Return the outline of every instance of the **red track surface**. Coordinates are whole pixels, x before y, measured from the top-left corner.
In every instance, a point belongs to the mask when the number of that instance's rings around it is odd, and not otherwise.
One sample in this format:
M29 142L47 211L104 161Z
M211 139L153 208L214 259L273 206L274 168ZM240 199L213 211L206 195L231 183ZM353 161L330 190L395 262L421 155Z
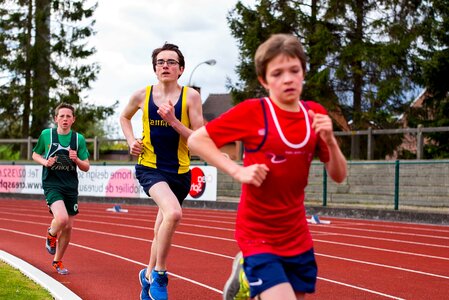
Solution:
M333 222L329 225L310 225L315 244L315 250L319 268L319 276L316 293L306 299L449 299L449 226L443 226L329 218L323 218ZM42 270L65 285L84 299L138 299L140 291L138 273L147 263L156 211L155 206L142 206L122 205L129 213L116 213L105 211L112 204L80 203L80 213L76 219L71 243L64 258L64 263L71 273L66 276L55 274L50 265L52 258L44 249L45 233L51 219L44 201L0 199L0 249L15 255ZM232 260L238 248L234 240L235 211L184 209L183 219L175 235L169 258L169 299L221 299L221 291L230 271Z

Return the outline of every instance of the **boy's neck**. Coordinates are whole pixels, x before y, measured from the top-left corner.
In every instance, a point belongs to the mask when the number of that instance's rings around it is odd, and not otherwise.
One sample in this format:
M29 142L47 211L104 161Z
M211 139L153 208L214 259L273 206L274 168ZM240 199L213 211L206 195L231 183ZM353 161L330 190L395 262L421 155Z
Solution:
M178 92L181 88L181 86L175 81L171 82L159 82L155 87L159 94L160 93L162 95L169 95Z
M181 90L181 86L176 82L159 82L158 84L154 86L153 99L157 105L168 102L169 98L174 105L177 101Z
M63 129L59 127L57 127L57 133L61 135L66 135L70 133L71 129L72 128L64 129Z

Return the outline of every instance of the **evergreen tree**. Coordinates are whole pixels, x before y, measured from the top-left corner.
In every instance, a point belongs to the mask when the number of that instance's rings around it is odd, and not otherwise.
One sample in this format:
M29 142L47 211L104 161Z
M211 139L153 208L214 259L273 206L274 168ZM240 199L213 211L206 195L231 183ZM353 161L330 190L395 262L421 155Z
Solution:
M75 129L84 132L87 128L113 114L117 102L110 107L94 106L83 103L83 92L90 88L91 83L95 80L99 70L98 64L87 61L95 52L94 47L89 47L88 42L95 34L93 27L95 23L93 15L97 5L87 6L91 1L77 0L0 0L0 47L1 61L0 72L1 76L0 87L0 113L2 125L0 131L1 137L37 137L42 129L48 126L52 119L55 106L61 102L66 102L74 105L80 109L77 114L78 120L83 119L81 112L86 115L85 122L77 122ZM30 119L32 123L30 128Z
M421 16L418 21L419 43L417 43L418 51L416 55L416 66L414 79L426 92L427 97L422 108L409 110L409 126L416 127L419 123L426 127L449 127L449 14L449 1L443 0L423 1L418 13ZM449 158L449 133L445 132L443 133L432 133L427 136L431 141L425 146L424 153L424 158Z
M415 86L411 80L413 43L416 38L415 22L418 17L418 2L414 1L384 0L380 1L368 0L291 1L261 0L253 9L246 7L239 2L228 18L231 31L238 41L241 53L241 64L236 68L242 82L230 87L234 96L253 95L255 91L260 92L260 87L255 88L256 84L252 67L255 48L272 33L293 33L301 39L309 56L309 67L303 96L319 101L332 112L341 113L343 107L347 117L352 120L353 129L361 130L373 125L379 128L390 128L396 126L394 116L403 109L407 96ZM386 150L379 155L390 154L401 139L379 141ZM351 154L352 158L360 158L360 141L356 135L353 139ZM343 129L347 123L344 118L337 124Z
M291 1L281 0L275 1L261 0L253 9L238 2L233 10L228 13L228 21L232 34L237 40L240 51L240 65L236 66L236 71L239 75L241 81L237 83L228 83L235 104L247 98L264 96L266 94L256 77L254 66L254 55L259 44L275 33L289 33L298 36L304 45L306 53L314 53L309 58L309 67L306 73L306 83L304 87L302 97L306 99L312 99L324 104L331 113L338 128L348 130L347 122L344 117L336 95L329 85L329 70L321 67L324 65L329 52L334 47L335 40L329 27L333 24L323 22L320 18L324 12L319 0L305 1Z

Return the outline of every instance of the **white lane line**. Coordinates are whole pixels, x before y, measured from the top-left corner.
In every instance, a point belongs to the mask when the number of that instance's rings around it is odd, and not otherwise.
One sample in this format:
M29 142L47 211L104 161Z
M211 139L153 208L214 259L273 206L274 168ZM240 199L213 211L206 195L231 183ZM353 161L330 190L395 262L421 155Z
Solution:
M401 229L411 230L416 231L416 230L425 231L438 232L449 233L449 230L446 224L437 224L410 222L400 222L385 220L374 220L366 219L366 222L361 222L360 219L342 218L338 218L328 217L332 220L335 220L335 222L338 222L338 225L346 226L346 225L375 227L379 227L390 228L394 230Z
M417 256L436 259L447 260L449 261L449 257L443 257L424 254L402 251L388 249L375 247L359 245L348 243L337 242L333 241L328 241L314 238L313 241L316 242L328 243L338 245L360 248L378 251L389 252L396 254L402 254L406 255Z
M315 253L315 255L320 256L326 257L339 260L349 261L355 263L370 265L385 268L397 270L407 272L423 275L440 278L449 280L449 277L447 276L436 274L420 271L409 269L394 266L376 263L364 261L336 256L325 254L319 253Z
M80 222L99 224L107 224L112 225L129 227L131 228L144 229L153 228L151 227L134 225L130 225L121 223L113 223L102 221L93 221L92 219L88 219L83 215L76 217L77 223ZM220 231L234 231L234 228L227 228L211 226L201 225L196 224L188 223L181 221L180 226L203 228L212 229ZM24 214L9 212L0 212L0 215L4 214L17 216L41 218L50 219L51 215L45 216L37 214ZM111 216L107 218L111 218L116 220L137 221L133 218L113 217ZM148 223L154 223L154 221L148 219L148 220L143 219L142 221L148 221Z
M355 238L363 239L376 240L383 241L387 241L395 243L402 243L415 245L426 246L442 248L449 248L449 245L434 244L411 241L395 239L383 238L369 236L357 235L340 233L330 232L325 232L327 233L312 231L311 229L311 233L314 234L319 233L322 237L323 235L332 236L341 236Z
M342 229L347 230L360 231L374 233L388 234L395 235L399 235L415 237L421 237L439 239L445 240L449 240L449 236L439 236L422 234L410 233L401 232L393 231L376 230L370 229L353 228L343 227L331 225L326 225L327 230L331 228L336 229ZM320 225L314 225L317 226L322 226Z
M70 242L70 246L73 246L88 250L109 256L123 260L129 262L142 266L147 266L147 264L136 261L125 257L108 252L93 248L79 244ZM171 272L168 273L173 276L187 281L196 285L201 286L208 289L218 293L222 294L222 291L202 283L182 276ZM45 239L45 237L40 236L19 231L6 229L4 228L0 228L0 230L22 235L33 237L41 239ZM228 257L231 258L233 257Z
M69 243L71 245L88 250L116 258L142 266L146 267L146 264L121 256L111 253L82 245L74 243ZM330 282L339 285L364 291L370 293L380 295L388 298L401 300L403 299L394 296L368 289L359 287L341 282L328 279L321 277L317 277L318 279ZM169 274L173 276L186 281L213 291L222 294L222 291L209 286L174 273L169 272ZM42 239L46 238L40 236L3 228L0 229L5 231L23 235L34 237ZM226 257L230 259L234 259L234 257L228 257Z
M89 223L99 224L103 225L123 227L136 229L149 230L153 230L153 228L151 227L147 227L132 225L105 222L93 221L87 220L89 221L80 220L76 219L77 224L79 221ZM207 235L192 233L180 231L175 231L177 234L193 236L204 238L227 241L231 242L235 242L235 239L219 237ZM48 226L48 223L42 223L31 221L12 219L4 218L0 218L0 220L3 220L13 222L26 223L31 224ZM78 226L73 228L75 230L84 230L89 231L89 229L85 229ZM210 228L205 227L208 229Z
M345 286L370 293L382 296L393 299L402 300L406 300L403 298L401 298L390 295L383 293L360 287L355 286L337 281L320 277L317 277L318 279L336 284Z

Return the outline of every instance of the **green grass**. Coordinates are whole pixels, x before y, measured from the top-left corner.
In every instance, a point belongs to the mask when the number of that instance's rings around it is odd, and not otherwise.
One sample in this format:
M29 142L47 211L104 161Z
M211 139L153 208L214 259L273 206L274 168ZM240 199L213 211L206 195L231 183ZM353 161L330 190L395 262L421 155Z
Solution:
M4 299L13 300L15 299L20 300L26 299L27 300L41 300L54 299L49 292L24 275L19 270L15 269L2 261L0 261L0 299Z

